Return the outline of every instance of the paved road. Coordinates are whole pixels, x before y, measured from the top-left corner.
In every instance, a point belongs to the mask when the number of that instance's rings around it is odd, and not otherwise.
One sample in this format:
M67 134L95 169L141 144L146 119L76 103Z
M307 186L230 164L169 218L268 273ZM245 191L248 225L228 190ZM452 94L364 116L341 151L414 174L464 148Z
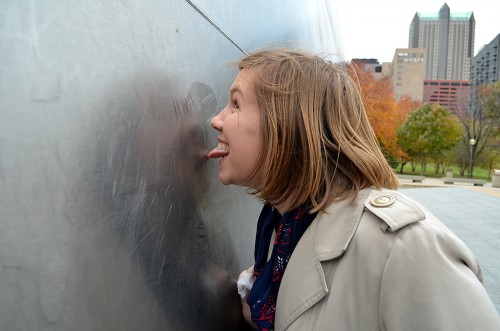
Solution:
M490 183L483 187L475 187L471 185L445 185L439 180L427 179L421 184L412 184L401 181L403 185L400 191L425 205L429 209L444 223L463 240L476 255L483 270L485 287L497 309L500 313L500 188L493 188Z

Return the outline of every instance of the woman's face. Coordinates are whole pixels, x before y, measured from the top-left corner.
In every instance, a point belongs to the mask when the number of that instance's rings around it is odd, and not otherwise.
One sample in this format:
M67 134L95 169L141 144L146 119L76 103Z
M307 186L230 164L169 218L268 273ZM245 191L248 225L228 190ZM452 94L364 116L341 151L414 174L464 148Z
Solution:
M252 77L252 72L248 69L242 69L237 76L231 87L228 103L225 108L220 111L220 113L211 120L211 126L219 132L218 139L218 146L208 154L208 158L220 158L219 180L225 185L232 184L256 188L256 184L253 179L248 177L257 159L262 148L261 129L261 113L253 90Z

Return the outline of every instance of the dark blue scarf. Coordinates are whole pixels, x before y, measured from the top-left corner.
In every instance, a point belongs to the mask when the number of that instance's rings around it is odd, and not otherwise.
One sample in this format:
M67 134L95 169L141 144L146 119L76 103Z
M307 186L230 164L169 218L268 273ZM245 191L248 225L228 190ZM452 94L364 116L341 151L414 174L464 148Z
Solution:
M276 209L267 203L263 208L259 217L257 228L255 248L255 261L254 270L256 278L251 291L247 298L247 303L250 305L252 321L258 326L258 330L267 331L274 329L274 325L277 296L283 275L291 255L297 244L304 233L315 217L316 213L310 214L302 207L286 213L282 217ZM267 261L269 247L272 236L273 230L277 231L271 258Z

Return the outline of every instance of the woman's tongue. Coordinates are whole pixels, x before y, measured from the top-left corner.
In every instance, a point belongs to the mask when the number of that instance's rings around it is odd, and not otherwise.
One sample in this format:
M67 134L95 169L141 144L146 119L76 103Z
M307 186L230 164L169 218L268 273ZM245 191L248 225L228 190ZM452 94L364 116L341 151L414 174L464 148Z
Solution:
M227 156L229 153L229 149L227 145L228 144L225 144L219 143L218 146L208 153L207 157L210 159L215 158L219 158Z

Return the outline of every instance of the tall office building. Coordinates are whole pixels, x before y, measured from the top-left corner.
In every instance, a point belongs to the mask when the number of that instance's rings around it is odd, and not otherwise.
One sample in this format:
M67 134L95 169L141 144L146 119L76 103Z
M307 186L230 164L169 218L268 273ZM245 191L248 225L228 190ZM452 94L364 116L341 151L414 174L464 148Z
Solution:
M427 61L426 66L425 79L430 80L469 80L470 65L474 50L475 20L472 12L462 13L451 13L447 4L445 3L438 13L430 14L416 13L410 25L409 48L426 48L427 52L426 57Z
M410 25L409 48L426 48L426 57L423 101L438 104L448 108L451 112L459 113L468 111L470 104L470 68L474 50L475 20L472 12L460 13L451 13L446 2L437 13L431 14L416 13Z

